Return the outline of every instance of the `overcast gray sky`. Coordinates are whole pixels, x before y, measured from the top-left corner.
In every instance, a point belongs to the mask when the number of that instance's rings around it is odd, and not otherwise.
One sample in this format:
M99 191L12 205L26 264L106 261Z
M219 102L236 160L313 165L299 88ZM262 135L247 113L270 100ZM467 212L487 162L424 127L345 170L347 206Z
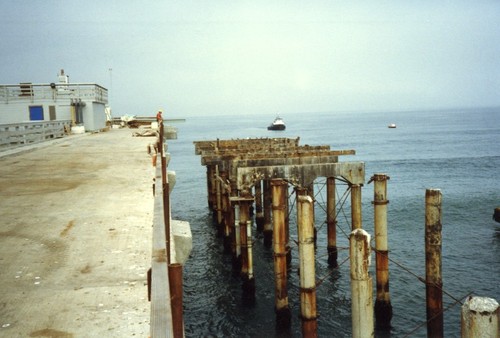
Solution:
M500 1L258 1L215 1L45 0L1 0L0 5L0 84L13 84L21 82L54 83L61 67L69 76L70 82L94 82L109 89L114 115L131 114L146 115L161 107L170 115L175 117L212 114L265 114L305 112L405 110L454 107L500 106Z

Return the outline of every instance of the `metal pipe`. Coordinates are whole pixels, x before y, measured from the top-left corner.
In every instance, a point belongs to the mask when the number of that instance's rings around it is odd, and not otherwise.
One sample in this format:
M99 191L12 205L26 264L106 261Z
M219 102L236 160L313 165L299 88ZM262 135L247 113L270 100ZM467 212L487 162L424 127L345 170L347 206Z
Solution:
M161 160L162 184L162 194L163 210L165 233L166 250L167 260L167 264L169 264L171 260L171 254L170 250L171 246L170 241L170 209L169 188L167 170L167 166L165 145L163 135L164 126L162 120L160 123L160 134L159 138L160 142Z
M425 242L426 264L426 303L427 325L427 333L428 337L443 337L443 315L442 292L443 283L442 282L442 261L441 257L442 245L442 216L441 212L442 198L440 189L427 189L425 199Z
M172 320L173 334L174 338L184 338L183 307L183 281L182 283L183 276L182 269L182 265L177 263L168 265L168 271L170 294L171 299L170 299L172 315Z
M374 337L373 305L372 288L372 279L369 273L370 257L370 236L364 229L354 229L350 235L350 271L351 281L352 303L352 338L370 337Z
M337 261L338 255L337 245L336 240L336 227L337 223L336 216L336 186L334 177L328 177L327 180L327 242L328 262L330 266L337 267L338 265Z
M298 202L297 207L298 230L299 252L300 278L300 305L302 324L302 335L305 337L317 337L317 320L316 297L315 264L314 232L313 213L313 201L311 197L306 195L300 195L296 197Z
M371 179L374 183L374 224L376 256L376 288L375 315L377 328L384 330L389 330L392 317L392 307L390 299L389 286L389 270L387 216L387 206L389 202L387 199L387 180L390 178L384 174L375 174Z
M287 251L286 226L285 222L286 214L287 183L283 180L279 179L275 179L271 180L272 196L273 241L274 257L275 291L275 308L278 326L276 327L290 327L291 314L288 301L287 280Z

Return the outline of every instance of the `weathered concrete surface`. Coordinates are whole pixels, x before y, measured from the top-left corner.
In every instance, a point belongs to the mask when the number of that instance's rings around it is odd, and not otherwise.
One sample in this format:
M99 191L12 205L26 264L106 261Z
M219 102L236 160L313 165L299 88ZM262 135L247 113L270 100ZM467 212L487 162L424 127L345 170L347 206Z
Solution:
M72 136L37 146L34 150L0 158L0 337L147 337L149 333L150 304L147 299L146 273L151 264L151 247L153 208L151 160L146 152L146 146L152 139L145 137L132 137L133 129L113 129L110 131L92 135Z

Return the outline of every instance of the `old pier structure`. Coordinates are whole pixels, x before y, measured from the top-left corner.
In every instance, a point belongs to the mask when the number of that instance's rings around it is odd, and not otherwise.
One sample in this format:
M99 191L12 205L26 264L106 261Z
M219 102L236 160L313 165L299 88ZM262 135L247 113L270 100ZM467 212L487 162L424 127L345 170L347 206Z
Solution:
M277 323L288 324L290 319L290 311L288 306L287 275L287 267L290 261L288 187L293 186L296 195L299 256L300 266L300 298L303 336L315 336L317 331L316 280L314 267L316 234L314 224L314 181L321 177L326 178L327 186L327 236L329 264L337 267L336 220L336 181L340 180L348 185L351 192L351 204L352 230L361 229L361 188L365 182L365 169L364 162L339 162L339 156L355 155L355 150L331 150L329 145L312 146L299 144L300 138L257 138L251 139L195 141L195 153L201 156L202 165L206 166L207 178L208 206L213 211L214 219L218 225L220 234L224 237L225 249L232 254L235 269L239 269L243 282L244 294L249 297L253 296L255 289L253 269L251 214L254 209L257 229L264 231L264 244L273 245L274 257L275 291L275 307L277 315ZM366 274L361 273L366 282L356 282L358 286L372 282ZM371 296L371 288L365 289L365 293L358 293L359 297ZM373 309L365 306L358 313L373 313ZM367 304L366 300L361 299L356 304ZM357 330L373 330L373 326ZM357 278L356 273L352 273L353 279ZM382 283L387 291L389 286Z
M349 251L351 290L352 337L374 337L375 324L379 330L391 330L392 308L389 290L389 255L387 213L387 182L390 178L385 174L377 173L371 177L368 183L374 182L374 247L371 242L371 236L362 228L362 188L365 183L365 164L358 161L340 162L338 157L355 154L355 150L332 150L326 145L315 146L299 145L300 138L248 138L250 139L195 141L195 153L201 156L201 164L205 166L209 208L212 212L220 234L224 239L224 249L233 257L233 269L240 272L243 282L243 297L250 299L255 296L255 283L253 254L252 219L254 213L257 230L263 232L265 245L273 248L276 324L278 328L290 326L291 315L288 301L287 276L291 262L290 209L289 201L291 194L289 188L293 188L297 215L297 240L299 265L300 315L302 322L302 333L304 337L317 337L316 279L315 270L317 233L315 227L315 200L314 183L317 178L324 178L326 187L326 213L328 265L338 268L337 227L337 217L344 201L336 201L338 182L348 187L347 191L350 195L351 234L344 234L349 237ZM426 196L426 269L427 327L429 336L443 336L441 257L441 196L439 190L428 190ZM497 332L493 337L498 337L498 314L500 310L497 302L492 299L478 297L463 304L462 321L462 332L469 332L465 336L478 337L485 332ZM373 282L369 272L371 250L375 252L376 298L373 304ZM477 308L485 309L483 316L476 316ZM467 335L471 332L481 332L477 334Z

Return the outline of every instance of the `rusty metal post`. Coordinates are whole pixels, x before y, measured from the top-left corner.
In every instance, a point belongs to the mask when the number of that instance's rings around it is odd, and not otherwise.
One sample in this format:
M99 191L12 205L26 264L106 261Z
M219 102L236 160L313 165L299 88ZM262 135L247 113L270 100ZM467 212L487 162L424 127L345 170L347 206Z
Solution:
M222 191L223 187L221 182L219 179L220 175L219 168L220 167L216 166L216 180L215 184L216 188L216 218L217 226L220 226L222 221Z
M233 270L236 271L241 272L241 243L240 228L239 224L240 218L239 207L238 203L231 203L233 207L232 208L233 229L232 233L233 239L233 248L234 246L233 253Z
M500 311L499 304L495 299L483 297L475 297L469 296L462 306L461 319L461 338L479 338L483 337L500 338L499 321L499 313Z
M253 198L241 198L239 202L240 210L240 223L239 221L240 229L241 255L241 276L243 280L243 290L246 295L253 295L255 292L255 286L253 272L252 242L252 238L250 222L250 207L253 202Z
M374 337L373 305L372 288L372 279L369 273L370 255L370 236L364 229L354 229L350 235L350 271L351 281L352 303L352 338L370 337Z
M375 315L377 328L384 330L389 330L391 326L392 312L392 307L390 299L389 286L388 229L387 228L387 205L389 202L387 199L387 180L390 178L385 174L380 174L376 173L371 179L374 183L374 222L375 242L376 254L375 252L376 262L376 290Z
M334 177L328 177L327 180L327 242L328 262L330 266L337 267L338 265L337 261L338 255L337 245L336 240L336 227L337 223L336 216L336 186Z
M314 232L313 213L313 199L309 196L297 196L297 209L298 230L299 252L300 278L300 293L302 328L302 333L303 337L317 337L317 320L316 297L315 264Z
M214 166L212 165L207 165L206 167L207 193L207 199L209 210L213 211L214 205L213 201L214 185L213 187L214 181Z
M255 217L257 230L259 231L263 231L264 225L264 218L262 200L262 180L258 180L255 185L255 201L256 215Z
M161 161L162 183L162 194L163 210L165 233L166 248L167 260L167 264L169 264L171 260L171 256L170 247L171 247L170 240L170 209L169 188L167 168L166 153L165 145L163 135L164 128L163 121L160 121L160 135L159 139L160 143Z
M290 212L289 205L289 191L288 186L286 190L285 211L285 233L286 243L287 263L287 268L291 268L292 256L292 251L290 247L290 227L289 210Z
M358 184L353 184L350 186L351 190L351 210L352 226L352 230L358 229L362 228L362 211L361 204L362 200L361 195L361 188L362 186Z
M425 241L426 263L426 303L427 325L427 333L428 337L444 337L443 327L442 280L442 261L441 257L442 247L442 216L441 212L442 198L440 189L427 189L425 199Z
M222 219L223 225L223 235L224 251L227 253L231 252L231 240L232 224L231 206L229 192L226 188L224 190L222 198L223 220Z
M172 315L173 337L176 338L184 338L183 306L183 282L182 265L177 263L168 265L169 284L170 290L170 298Z
M287 251L286 226L285 222L286 214L287 182L280 179L275 179L271 181L272 194L273 226L274 271L275 277L275 308L277 319L278 327L288 327L290 324L291 314L288 301L287 282Z
M263 233L264 237L264 243L267 247L272 245L272 230L273 230L271 205L272 201L270 181L268 180L264 180L263 185L264 195L263 199L264 219Z

